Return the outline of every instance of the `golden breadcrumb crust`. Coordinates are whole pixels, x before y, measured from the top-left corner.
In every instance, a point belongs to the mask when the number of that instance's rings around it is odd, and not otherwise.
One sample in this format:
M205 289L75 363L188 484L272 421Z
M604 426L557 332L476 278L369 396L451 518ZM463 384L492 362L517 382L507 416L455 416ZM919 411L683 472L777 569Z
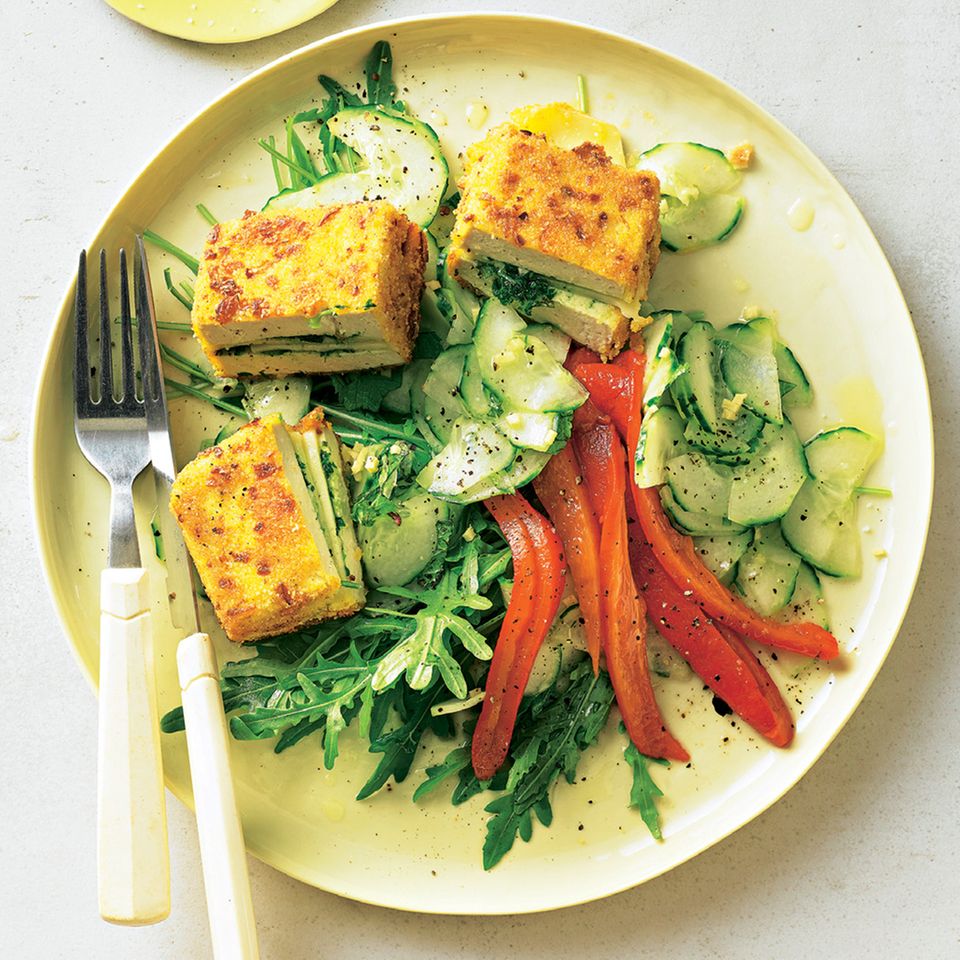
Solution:
M328 611L329 600L340 588L340 578L323 562L297 498L284 473L282 455L273 429L281 422L277 415L244 426L225 441L204 451L182 469L173 484L171 506L206 591L229 639L243 643L266 636L283 633L353 610Z
M467 149L454 237L455 244L474 228L516 246L530 249L583 268L619 286L626 301L644 297L659 256L659 182L654 173L630 170L614 165L601 147L587 142L570 151L550 145L543 135L523 131L508 123L495 128L485 139Z
M419 305L427 256L426 236L417 226L385 200L260 213L247 211L241 219L219 223L210 232L201 258L192 313L194 331L209 358L216 365L215 349L204 335L205 329L237 324L269 326L269 320L316 317L330 311L335 314L368 314L377 320L384 340L407 362L419 329Z

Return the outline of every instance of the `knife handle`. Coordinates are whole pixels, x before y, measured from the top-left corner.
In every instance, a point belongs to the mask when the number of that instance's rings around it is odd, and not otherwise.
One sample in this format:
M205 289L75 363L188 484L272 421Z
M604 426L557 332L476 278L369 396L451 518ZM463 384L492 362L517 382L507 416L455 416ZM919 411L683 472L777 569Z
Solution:
M98 878L100 915L108 922L133 925L153 924L166 918L171 908L166 816L155 679L150 656L150 621L147 572L140 568L108 568L101 573L98 768Z
M177 660L208 913L214 957L218 960L257 960L259 952L247 866L246 853L230 767L227 727L223 707L216 656L212 642L206 634L198 633L181 640L177 652Z

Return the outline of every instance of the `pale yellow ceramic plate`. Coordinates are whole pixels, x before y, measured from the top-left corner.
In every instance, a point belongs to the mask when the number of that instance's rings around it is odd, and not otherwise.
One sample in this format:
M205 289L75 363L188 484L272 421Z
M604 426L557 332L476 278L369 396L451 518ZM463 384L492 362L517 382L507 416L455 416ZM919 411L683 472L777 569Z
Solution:
M296 26L318 15L333 5L338 0L105 0L109 5L132 20L159 32L184 39L207 43L233 43L253 40L272 35Z
M870 482L892 488L894 498L861 503L866 572L857 584L826 584L844 657L830 668L764 656L797 706L797 741L788 751L775 750L713 710L699 683L677 669L657 693L671 724L694 755L692 766L659 770L665 842L654 842L627 801L629 783L616 724L611 722L600 747L586 753L576 785L556 788L553 827L540 828L489 874L479 868L485 820L480 797L454 810L441 790L417 806L408 797L435 753L423 750L407 783L359 804L351 800L375 761L350 738L334 772L323 771L316 743L306 741L279 757L264 743L233 743L233 758L247 841L254 855L307 882L363 901L421 911L480 913L537 911L596 898L642 882L693 856L756 816L792 786L826 748L862 698L889 650L906 610L921 561L932 493L931 420L923 365L907 309L884 256L855 205L818 160L782 126L729 86L674 58L624 38L573 24L521 16L455 15L385 23L328 38L264 68L207 108L161 151L125 193L87 247L128 243L131 231L149 226L196 252L208 228L193 208L201 200L221 219L260 205L271 192L271 164L254 139L281 131L281 117L318 97L317 73L353 79L374 40L392 41L403 98L437 128L451 158L482 132L465 122L468 105L485 104L492 125L519 104L575 97L577 69L587 70L592 110L622 128L630 150L638 151L665 139L693 139L726 148L747 139L756 145L757 164L743 180L748 212L730 242L689 256L664 255L650 295L657 306L705 309L715 322L728 322L753 305L774 316L816 385L816 403L799 424L805 433L847 419L886 433L886 451ZM97 675L97 578L103 559L108 489L78 453L70 422L70 293L56 322L38 390L34 439L34 480L39 542L64 627L88 678ZM168 629L162 586L156 588L158 682L163 711L177 704L173 632ZM189 402L176 401L172 414L179 456L188 459L211 426ZM167 784L189 802L190 784L183 737L163 738ZM813 223L803 232L788 211L799 198L813 211ZM162 318L183 321L183 309L158 290ZM183 269L155 252L154 278L165 265ZM232 653L220 637L220 656Z

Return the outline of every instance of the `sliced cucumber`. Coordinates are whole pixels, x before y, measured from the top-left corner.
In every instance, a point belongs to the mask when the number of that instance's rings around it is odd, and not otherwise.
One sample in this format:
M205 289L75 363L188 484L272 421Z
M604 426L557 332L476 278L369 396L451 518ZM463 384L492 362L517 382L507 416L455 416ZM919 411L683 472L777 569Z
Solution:
M564 333L556 327L548 324L529 324L527 328L527 335L536 337L543 342L558 363L563 364L567 358L571 342L571 337Z
M703 196L685 205L671 197L664 197L665 209L660 218L662 243L667 249L677 252L689 252L721 242L729 236L740 222L745 206L743 197L730 194L719 194L715 196Z
M721 348L720 368L727 386L733 394L743 396L743 405L753 413L768 421L779 424L783 422L778 366L774 351L774 338L762 327L737 322L718 332Z
M424 281L428 283L438 281L439 277L438 272L439 259L440 253L438 244L431 232L425 231L428 252L428 256L424 274Z
M444 263L438 273L442 288L438 293L442 297L449 315L450 325L447 342L451 344L459 344L470 343L473 338L475 325L480 311L480 302L472 292L464 287L449 274Z
M829 486L838 496L849 495L860 485L880 453L880 445L875 437L856 427L844 426L817 435L806 444L805 451L811 474L819 481Z
M820 580L813 568L805 562L801 562L793 595L787 605L775 615L776 619L786 622L812 622L825 629L830 630L829 613Z
M515 446L541 452L547 451L558 437L558 418L556 414L525 411L509 411L496 419L496 426Z
M749 606L764 616L769 616L784 608L793 597L801 565L801 559L784 541L777 523L757 528L753 542L739 559L736 581L736 585Z
M311 382L308 378L291 377L282 379L250 381L245 384L245 392L241 402L250 420L266 417L273 414L280 414L285 423L293 425L305 416L310 407Z
M450 497L462 503L475 502L502 494L509 494L524 486L537 477L552 455L531 450L517 450L515 459L508 468L493 475L466 491L460 497Z
M469 413L476 417L483 418L490 416L494 411L488 394L483 382L475 349L471 348L467 354L464 365L462 378L460 384L460 393Z
M468 348L464 346L456 346L445 350L434 359L429 372L423 384L423 392L441 404L449 405L466 414L466 410L460 395L460 386L464 371Z
M694 453L680 455L666 462L666 479L675 500L683 510L717 516L725 515L730 497L731 483L731 471L727 467L712 464L701 454Z
M675 409L668 407L662 407L655 410L642 420L634 468L634 480L641 489L660 485L664 482L665 466L669 460L686 452L687 444L683 434L683 421Z
M409 497L399 504L395 516L382 515L369 525L360 525L357 529L367 581L374 586L400 586L413 580L429 562L437 548L438 524L449 516L450 508L447 503L423 492Z
M695 420L688 420L684 430L684 437L691 446L708 454L719 462L736 465L748 462L761 444L764 421L748 411L741 410L735 420L721 420L715 433L708 432Z
M270 210L288 207L309 207L325 204L385 199L423 228L428 226L436 215L447 187L448 169L437 134L426 124L410 118L403 118L364 106L345 108L326 121L328 128L363 158L365 167L357 172L344 171L328 174L313 186L297 191L283 191L269 201L265 208Z
M643 330L643 335L646 359L645 368L643 405L645 409L660 405L669 387L683 373L685 369L672 348L672 341L677 315L668 312L656 315L656 319Z
M724 193L736 187L740 179L740 175L721 150L694 142L666 142L657 145L641 155L636 165L638 169L648 170L657 174L662 193L687 203L701 196Z
M696 419L706 432L715 433L720 425L719 397L720 391L717 381L717 366L713 326L703 321L699 321L693 324L678 344L677 355L685 369L672 384L671 391L679 409L688 420Z
M495 356L512 337L523 333L527 326L523 319L513 310L492 299L488 299L483 305L479 313L473 335L473 339L482 377L489 386L494 377L493 360Z
M416 359L402 368L401 381L398 387L383 397L382 405L385 409L399 414L410 414L412 410L411 399L411 393L414 383L417 382L417 389L420 390L431 365L431 361L426 359Z
M813 392L807 376L790 348L779 340L774 322L766 317L756 317L747 322L747 326L762 333L772 341L774 356L777 364L782 402L794 405L806 405L812 401Z
M695 538L694 544L697 555L722 583L729 586L736 576L738 562L753 540L752 531L744 531L743 533L702 537Z
M677 502L668 486L662 486L660 490L661 501L666 511L677 528L682 533L692 536L704 536L723 535L743 532L745 528L730 521L724 517L689 511L681 507Z
M574 410L584 403L588 395L582 385L554 359L546 345L539 338L522 335L512 336L493 357L491 362L492 374L487 383L510 406L517 409L539 412L557 412Z
M418 476L418 483L436 496L462 501L465 493L511 465L516 455L515 447L493 424L461 420L454 422L449 441L442 451L433 458Z
M741 196L730 193L739 183L740 175L721 151L693 142L660 143L640 156L636 167L652 171L658 175L663 196L660 219L663 246L676 251L688 251L719 242L726 238L739 223L745 203Z
M433 397L424 394L421 400L420 411L428 427L441 444L447 444L451 439L455 422L464 416L464 407L458 398L452 398L447 402L439 401Z
M727 516L735 522L750 525L766 524L783 516L789 509L798 492L809 475L803 449L795 430L788 420L782 426L768 425L763 432L763 444L748 463L733 470Z
M806 444L804 450L811 477L804 484L781 523L785 538L804 559L823 572L836 577L857 577L862 569L861 544L856 522L857 504L855 492L880 452L880 445L875 437L856 427L841 427L818 435Z

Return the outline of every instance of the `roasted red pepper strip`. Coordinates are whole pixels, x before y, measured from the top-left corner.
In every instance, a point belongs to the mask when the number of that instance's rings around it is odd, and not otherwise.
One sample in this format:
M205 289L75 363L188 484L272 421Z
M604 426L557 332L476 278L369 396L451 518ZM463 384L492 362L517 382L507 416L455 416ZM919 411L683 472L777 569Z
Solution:
M625 499L626 470L624 450L609 419L601 416L588 404L582 416L574 418L573 442L594 509L601 517L600 566L603 639L606 662L620 711L631 740L645 755L687 762L689 755L667 730L658 708L649 674L646 650L646 611L636 587L630 565Z
M787 624L771 620L756 613L735 597L721 584L696 554L692 539L677 533L664 513L658 490L654 488L638 489L635 483L631 485L639 521L646 539L664 570L681 591L691 591L690 597L714 620L759 643L826 660L839 656L838 642L826 629L809 622Z
M571 370L589 391L591 399L599 409L611 417L618 431L627 443L628 450L635 449L639 438L640 408L643 392L645 357L631 350L625 350L610 364L587 362L577 359L578 354L574 354L574 362Z
M487 677L484 700L472 741L472 765L478 780L488 780L495 774L507 757L518 710L536 656L555 618L563 594L566 571L561 541L546 519L531 507L520 493L488 499L485 504L500 527L511 549L514 567L514 586Z
M678 652L710 689L727 703L734 712L776 746L785 747L793 740L794 724L788 707L772 679L743 640L733 632L709 620L695 602L683 595L656 560L650 547L644 540L638 523L630 525L630 555L637 584L646 602L648 612L658 631Z
M599 523L589 499L572 445L568 444L548 461L547 465L533 483L534 489L547 512L563 544L566 561L580 607L587 639L587 648L593 662L594 672L598 671L602 637L600 598L600 534Z

